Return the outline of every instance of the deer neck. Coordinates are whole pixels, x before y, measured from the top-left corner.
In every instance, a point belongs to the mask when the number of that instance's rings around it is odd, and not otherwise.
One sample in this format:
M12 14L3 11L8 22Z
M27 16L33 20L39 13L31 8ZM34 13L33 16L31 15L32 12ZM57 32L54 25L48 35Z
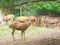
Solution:
M29 20L28 24L27 22L27 27L29 27L31 23L31 20Z

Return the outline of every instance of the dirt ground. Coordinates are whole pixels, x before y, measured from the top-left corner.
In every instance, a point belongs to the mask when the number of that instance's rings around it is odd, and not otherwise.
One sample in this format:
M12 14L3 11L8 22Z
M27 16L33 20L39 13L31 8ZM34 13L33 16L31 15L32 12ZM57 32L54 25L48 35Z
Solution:
M46 33L41 33L43 32L32 35L27 36L25 41L21 40L20 38L16 36L16 40L14 41L12 40L11 35L7 35L6 37L0 37L0 45L60 45L60 27L57 27L53 28L47 28L49 31ZM46 27L41 27L44 28Z

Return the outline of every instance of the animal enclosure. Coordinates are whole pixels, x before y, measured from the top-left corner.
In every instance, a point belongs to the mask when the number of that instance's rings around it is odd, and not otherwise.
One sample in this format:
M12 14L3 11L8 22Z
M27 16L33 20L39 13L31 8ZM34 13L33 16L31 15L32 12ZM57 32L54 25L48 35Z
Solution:
M0 45L60 45L60 0L0 0Z

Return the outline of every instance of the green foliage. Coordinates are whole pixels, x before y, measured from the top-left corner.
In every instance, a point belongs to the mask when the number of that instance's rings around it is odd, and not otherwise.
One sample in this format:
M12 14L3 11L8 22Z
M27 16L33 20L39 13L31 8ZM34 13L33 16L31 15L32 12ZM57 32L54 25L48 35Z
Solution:
M33 0L0 0L0 6L1 8L4 7L16 6L19 5L19 6L24 3L29 6L26 6L31 9L29 10L33 10L31 11L39 9L42 10L47 10L60 12L60 1L59 0L52 2L54 1L44 1L46 2L41 1L35 2L31 2ZM30 3L27 4L26 2L30 2ZM58 4L58 2L59 2L59 3Z
M7 7L12 6L19 5L23 3L30 1L28 0L0 0L0 7Z
M35 2L27 5L29 6L31 10L37 10L38 9L43 10L47 10L60 12L60 3L55 2L51 2L50 0L50 2L46 1L47 2Z
M26 35L31 35L39 33L45 33L45 34L49 32L50 31L52 31L45 28L36 27L34 29L33 26L30 26L26 31ZM12 29L8 28L10 27L5 25L0 25L1 29L0 27L0 36L2 37L11 36ZM16 30L14 34L16 36L20 36L21 32L17 30ZM4 27L5 27L5 28L4 29Z

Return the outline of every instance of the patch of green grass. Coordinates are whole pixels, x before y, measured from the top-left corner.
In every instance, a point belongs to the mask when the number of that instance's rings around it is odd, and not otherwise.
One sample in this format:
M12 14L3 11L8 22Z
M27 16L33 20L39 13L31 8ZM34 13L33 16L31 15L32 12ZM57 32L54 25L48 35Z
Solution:
M47 33L48 31L46 28L36 27L29 26L31 27L27 28L26 33L26 35L29 35L39 33ZM12 30L7 26L5 25L0 25L0 36L2 36L5 37L3 36L11 35ZM16 30L15 33L15 35L20 35L21 32Z

